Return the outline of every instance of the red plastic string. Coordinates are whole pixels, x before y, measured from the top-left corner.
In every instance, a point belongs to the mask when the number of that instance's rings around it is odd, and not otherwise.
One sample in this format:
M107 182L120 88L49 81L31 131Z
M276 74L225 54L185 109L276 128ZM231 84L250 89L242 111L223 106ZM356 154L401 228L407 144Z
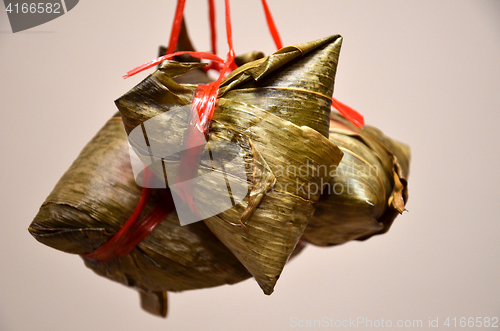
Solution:
M266 18L269 29L278 50L282 48L283 48L282 42L280 36L273 19L272 15L268 6L266 0L262 0L263 5Z
M123 78L129 77L149 68L153 67L165 60L170 59L178 55L187 54L202 59L207 59L222 64L219 76L217 80L207 85L199 85L195 92L192 103L192 111L188 127L184 141L184 152L181 158L176 182L181 183L190 179L194 178L198 168L203 144L193 147L199 136L198 131L204 134L208 133L210 122L213 116L219 90L220 84L226 75L232 68L235 68L234 60L235 56L232 40L232 35L229 0L225 0L226 22L226 28L229 50L225 61L214 54L203 52L183 51L165 55L144 64L128 72ZM183 201L188 203L195 214L198 214L195 207L193 197L192 185L179 186L178 192ZM178 5L175 18L182 17L182 12L183 6ZM183 21L178 21L179 25ZM174 32L171 36L175 37Z
M185 0L178 0L175 14L172 28L169 43L166 54L170 54L175 52L175 48L176 48L180 31L182 24L184 8L185 4Z
M216 34L216 26L215 9L215 5L214 0L208 0L209 6L209 13L210 33L211 39L212 53L216 55L217 53L217 48L216 41L217 43ZM204 70L207 71L212 69L217 71L219 72L223 69L221 64L217 62L211 61L209 65L204 67Z
M230 11L229 0L225 0L226 22L226 26L227 40L229 49L226 60L224 62L217 80L207 85L199 85L192 102L192 106L198 113L200 121L197 126L199 130L206 134L208 131L210 121L213 116L214 111L220 84L234 63L235 54L232 39L232 32L230 16Z
M339 111L343 116L357 127L360 128L364 126L364 117L358 112L349 106L343 103L332 97L332 107L333 107Z
M216 35L216 26L215 21L216 23L215 14L215 7L214 0L208 0L209 4L209 17L211 36L211 42L212 50L213 54L217 54Z
M208 133L210 122L213 117L220 84L233 63L235 55L232 40L232 35L229 0L225 0L225 11L227 40L229 48L226 60L224 62L217 80L207 85L199 85L196 90L192 103L192 111L184 142L184 151L181 157L178 174L176 178L177 185L194 178L197 172L202 151L205 144L200 144L196 141L204 138L200 133L204 135ZM194 203L193 185L178 186L178 193L182 200L188 204L191 210L195 215L200 216Z
M339 101L332 97L332 107L338 110L343 116L357 127L360 128L364 125L364 117L358 112L349 106ZM268 6L266 0L262 0L268 26L272 36L275 42L277 49L281 49L283 47L282 45L280 36L275 24Z
M224 63L224 60L217 56L211 53L203 52L184 51L180 51L162 56L150 61L127 72L122 78L127 78L132 76L138 73L153 67L166 60L169 60L179 55L188 54L192 56L200 59L204 59L214 61L220 63Z
M122 257L128 254L153 231L156 227L170 212L174 210L175 206L170 194L169 195L170 202L157 204L154 209L139 221L130 223L129 221L109 240L107 242L92 253L84 254L82 256L88 259L95 260L103 262L107 262L115 258Z
M173 210L174 204L170 193L165 204L159 204L141 220L137 221L147 204L151 196L152 192L152 188L143 187L142 192L137 205L132 214L120 230L105 243L93 252L81 255L85 258L105 262L109 261L115 258L124 256L129 253ZM144 184L146 187L153 175L148 168L144 167Z

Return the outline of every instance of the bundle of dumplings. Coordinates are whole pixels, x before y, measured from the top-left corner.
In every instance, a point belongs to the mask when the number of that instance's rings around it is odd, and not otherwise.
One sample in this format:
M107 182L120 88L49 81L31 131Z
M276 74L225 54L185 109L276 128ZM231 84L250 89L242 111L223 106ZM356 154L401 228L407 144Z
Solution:
M41 243L68 253L81 255L86 266L98 274L138 290L144 310L159 316L167 315L167 291L182 291L238 283L253 276L265 294L271 294L288 260L296 255L308 244L323 246L337 245L352 240L363 240L388 231L395 217L405 209L410 156L409 147L386 136L378 129L368 126L359 128L331 110L334 81L342 38L337 35L311 42L283 48L267 57L257 51L237 58L238 67L221 82L214 115L204 145L199 148L199 158L188 206L196 206L197 210L180 211L177 201L181 201L175 189L180 157L164 141L182 142L189 113L183 110L191 104L197 85L211 81L202 68L205 64L185 56L162 62L154 72L115 102L119 110L84 148L44 202L28 230ZM116 235L134 212L144 189L138 184L145 173L137 174L131 163L131 157L141 161L153 174L157 183L139 219L143 218L173 199L177 208L167 213L148 235L125 254L102 260L87 257ZM189 212L199 217L194 221L181 221ZM187 36L181 34L180 45L191 45Z

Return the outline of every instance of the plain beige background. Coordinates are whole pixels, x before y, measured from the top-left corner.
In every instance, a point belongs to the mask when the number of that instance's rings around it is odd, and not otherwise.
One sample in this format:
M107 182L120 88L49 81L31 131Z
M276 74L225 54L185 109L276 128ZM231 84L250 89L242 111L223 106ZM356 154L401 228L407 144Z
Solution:
M363 113L368 123L376 126L392 137L408 143L412 149L408 212L398 218L389 234L328 249L309 247L285 269L272 296L266 297L252 279L233 286L171 294L169 317L163 321L140 310L137 292L93 274L79 258L39 244L26 232L29 224L53 186L85 144L115 111L113 101L145 77L145 73L124 81L121 77L126 71L155 57L158 45L167 43L176 1L110 1L82 0L72 11L55 20L25 32L12 34L3 5L0 10L0 143L1 147L0 288L0 330L292 330L291 319L310 320L326 317L341 320L360 317L376 320L422 320L426 327L430 318L442 324L447 317L500 317L500 251L499 182L500 1L438 1L268 0L285 45L309 41L338 33L344 36L334 95ZM232 1L234 41L237 54L256 49L269 53L275 50L266 27L260 1ZM206 1L189 0L186 6L186 18L192 38L198 50L209 50ZM225 53L223 24L220 20L219 48ZM222 18L222 0L218 0L218 18Z

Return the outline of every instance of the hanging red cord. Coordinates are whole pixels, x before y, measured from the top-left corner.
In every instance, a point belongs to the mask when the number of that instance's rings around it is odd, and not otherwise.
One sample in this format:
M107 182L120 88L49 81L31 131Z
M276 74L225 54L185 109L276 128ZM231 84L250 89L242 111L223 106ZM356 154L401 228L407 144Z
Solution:
M166 54L174 53L176 48L180 31L182 23L183 17L184 8L185 4L185 0L178 0L175 14L172 28L169 43Z
M339 111L343 116L357 127L360 128L364 126L364 117L358 112L349 106L343 103L332 97L332 107L333 107Z
M216 101L220 85L222 81L230 70L231 67L234 63L235 54L232 39L232 29L231 24L229 0L225 0L225 11L227 42L229 48L226 59L223 63L219 76L217 80L207 85L199 85L192 102L193 108L197 110L200 120L198 129L206 134L208 132L208 128L214 112Z
M209 15L210 31L210 35L212 51L213 54L217 55L217 43L216 24L216 20L215 5L214 0L208 0L209 8ZM204 70L207 71L211 69L213 69L219 72L221 71L222 67L221 63L215 62L216 61L211 61L209 65L204 67Z
M268 6L266 0L262 0L263 5L266 18L269 29L278 50L282 48L284 48L283 47L280 36L273 19L272 15Z
M357 127L360 128L364 125L364 117L358 112L349 106L340 102L334 98L332 98L332 108L336 109L347 119ZM268 26L275 43L278 50L282 48L281 38L275 24L268 6L266 0L262 0L263 5Z
M208 0L209 12L210 39L211 41L212 53L216 55L217 55L217 37L216 30L215 5L214 0ZM212 69L218 71L219 73L222 68L222 66L219 62L210 61L209 65L203 67L203 70L207 72L208 71Z
M215 7L214 0L208 0L209 6L209 12L210 32L211 39L212 53L216 55L217 54L216 35L216 26L215 21L216 23L215 14Z

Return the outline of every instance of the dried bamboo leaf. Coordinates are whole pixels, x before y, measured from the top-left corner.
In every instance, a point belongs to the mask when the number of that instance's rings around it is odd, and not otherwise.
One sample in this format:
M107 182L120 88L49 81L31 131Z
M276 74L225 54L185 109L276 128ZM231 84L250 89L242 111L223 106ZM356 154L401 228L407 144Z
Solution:
M337 35L306 43L286 47L265 58L245 64L230 74L221 84L220 97L254 105L270 112L299 126L309 126L328 138L328 124L336 70L341 45L342 37Z
M237 66L241 66L247 63L252 62L265 57L264 53L259 51L252 51L243 54L237 55L236 56L234 60Z
M403 212L408 197L407 190L407 179L409 168L410 154L409 147L387 137L379 130L368 125L359 130L339 115L333 114L330 129L330 140L336 143L345 154L339 166L334 171L334 176L326 187L320 200L316 211L304 233L304 240L319 246L337 245L352 240L364 240L376 234L384 233L388 230L397 214Z
M307 127L300 127L281 119L256 107L220 98L219 105L213 124L217 128L220 122L229 123L235 130L245 132L266 161L277 180L275 187L265 196L253 215L244 225L250 230L246 233L226 222L221 222L220 218L228 220L237 220L242 212L236 207L223 212L217 216L205 220L206 224L250 271L266 294L270 294L288 258L302 234L309 218L314 210L314 204L318 200L323 184L328 182L329 174L317 170L324 166L328 167L338 164L342 154L336 147L314 130ZM296 172L301 167L305 168L305 174ZM247 208L245 199L241 204L242 208Z

